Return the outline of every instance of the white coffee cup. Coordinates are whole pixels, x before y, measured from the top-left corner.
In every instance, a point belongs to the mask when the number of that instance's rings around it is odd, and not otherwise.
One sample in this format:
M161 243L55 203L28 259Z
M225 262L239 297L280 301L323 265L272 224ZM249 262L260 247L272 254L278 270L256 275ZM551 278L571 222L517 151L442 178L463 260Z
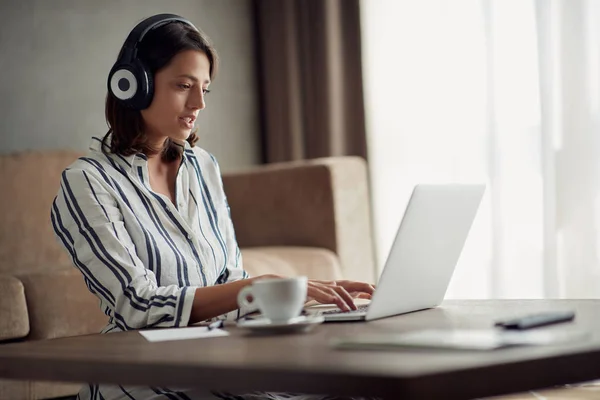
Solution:
M256 306L264 316L274 322L283 322L300 315L306 301L307 293L307 277L284 278L279 278L256 280L253 284L242 289L237 296L237 302L240 307L249 307ZM252 297L252 302L247 298Z

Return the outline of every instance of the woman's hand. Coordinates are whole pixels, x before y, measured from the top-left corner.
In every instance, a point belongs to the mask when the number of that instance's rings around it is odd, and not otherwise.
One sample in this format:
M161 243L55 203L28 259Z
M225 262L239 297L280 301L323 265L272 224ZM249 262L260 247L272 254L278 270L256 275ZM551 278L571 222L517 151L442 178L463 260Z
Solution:
M355 310L357 308L353 300L359 298L366 299L370 299L375 290L375 286L367 283L344 280L331 281L315 280L308 280L307 301L314 300L319 303L328 304L335 304L343 311Z

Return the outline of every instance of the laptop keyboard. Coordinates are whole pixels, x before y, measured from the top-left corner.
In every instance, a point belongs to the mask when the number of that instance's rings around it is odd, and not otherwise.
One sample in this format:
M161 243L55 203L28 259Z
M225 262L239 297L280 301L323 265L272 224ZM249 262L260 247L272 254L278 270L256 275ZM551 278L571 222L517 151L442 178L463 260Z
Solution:
M368 305L360 305L362 306L358 306L356 310L343 311L340 309L336 309L328 311L325 311L321 313L322 315L335 314L349 314L362 313L367 311L368 307Z

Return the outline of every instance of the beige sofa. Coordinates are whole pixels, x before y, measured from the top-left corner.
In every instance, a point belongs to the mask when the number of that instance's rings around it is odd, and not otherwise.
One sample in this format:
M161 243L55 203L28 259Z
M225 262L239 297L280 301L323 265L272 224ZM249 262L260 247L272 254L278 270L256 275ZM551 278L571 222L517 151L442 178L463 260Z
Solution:
M372 282L375 278L366 165L362 159L353 156L300 162L271 164L224 176L224 183L246 269L252 276L269 272L285 275L306 275L312 278L328 279L347 278ZM0 342L36 340L95 333L106 323L106 317L100 310L96 298L88 292L80 274L54 238L49 221L49 208L58 188L60 172L81 154L73 152L58 151L54 152L31 152L0 156L0 335ZM78 391L79 385L0 380L0 399L40 399L71 395Z

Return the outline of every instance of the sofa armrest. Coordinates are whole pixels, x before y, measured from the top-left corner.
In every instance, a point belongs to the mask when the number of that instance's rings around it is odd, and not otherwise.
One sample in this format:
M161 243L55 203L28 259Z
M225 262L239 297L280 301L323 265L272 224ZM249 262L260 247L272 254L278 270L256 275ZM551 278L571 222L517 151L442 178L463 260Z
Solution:
M375 264L372 237L369 191L366 163L361 157L332 157L309 160L269 164L238 172L224 174L223 179L238 242L241 247L272 246L305 246L329 249L339 256L344 278L371 282L375 281Z

